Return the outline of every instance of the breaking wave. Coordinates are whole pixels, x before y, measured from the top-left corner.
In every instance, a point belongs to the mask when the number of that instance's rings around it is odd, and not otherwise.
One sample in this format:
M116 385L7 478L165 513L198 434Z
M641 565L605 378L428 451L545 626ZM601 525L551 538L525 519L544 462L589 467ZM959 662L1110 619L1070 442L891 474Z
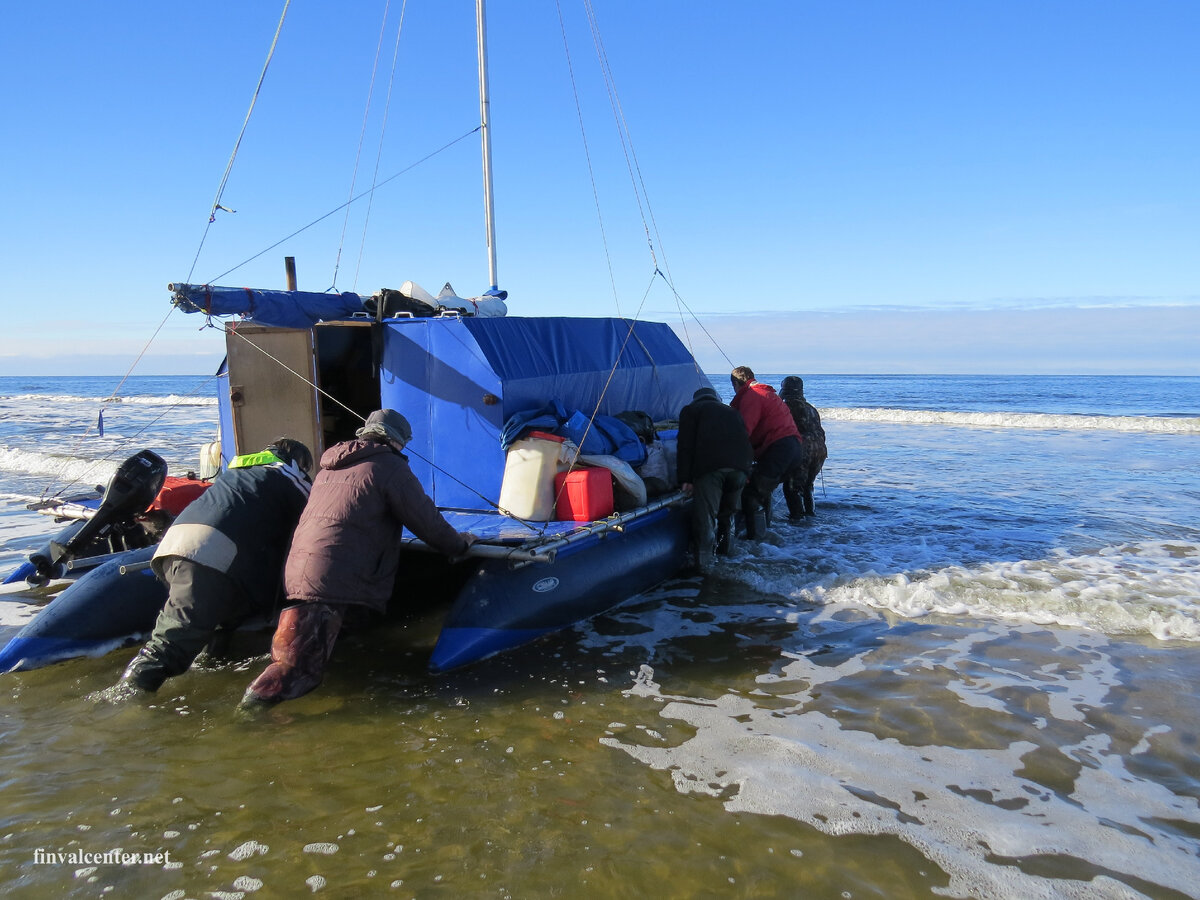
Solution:
M172 394L160 396L114 396L106 397L32 393L26 394L0 396L0 402L64 405L69 404L83 404L92 406L121 404L126 405L175 407L180 406L214 407L218 404L216 397Z
M912 425L935 425L1052 430L1111 430L1136 433L1200 434L1200 417L1120 416L1004 412L973 412L876 408L834 408L819 409L823 419L829 420Z

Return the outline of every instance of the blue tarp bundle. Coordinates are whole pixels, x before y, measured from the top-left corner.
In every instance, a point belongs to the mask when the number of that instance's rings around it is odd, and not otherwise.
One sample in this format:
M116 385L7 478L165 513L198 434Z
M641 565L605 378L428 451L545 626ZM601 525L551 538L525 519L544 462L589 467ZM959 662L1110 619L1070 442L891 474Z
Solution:
M288 328L309 328L318 322L345 319L356 313L364 313L362 298L357 293L345 292L340 294L294 291L282 291L200 285L174 285L175 304L188 312L201 312L213 316L238 315L255 324Z
M565 437L577 445L584 455L612 455L638 468L646 460L646 448L631 428L619 419L605 415L598 415L589 423L589 417L581 411L568 411L561 402L555 401L540 409L516 413L506 422L501 437L502 448L506 449L527 430L536 429Z

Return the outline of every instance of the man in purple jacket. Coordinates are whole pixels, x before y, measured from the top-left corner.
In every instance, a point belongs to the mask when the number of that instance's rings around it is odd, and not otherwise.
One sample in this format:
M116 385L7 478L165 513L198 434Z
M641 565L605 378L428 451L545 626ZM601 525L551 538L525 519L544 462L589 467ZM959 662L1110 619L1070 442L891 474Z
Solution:
M391 597L400 561L400 542L404 527L435 550L451 557L463 555L476 537L453 530L424 491L401 451L413 435L407 419L392 409L374 411L352 440L335 445L325 452L308 501L298 524L284 570L284 585L288 606L282 611L272 643L272 663L248 688L242 703L252 705L299 698L318 686L348 608L358 607L382 613Z

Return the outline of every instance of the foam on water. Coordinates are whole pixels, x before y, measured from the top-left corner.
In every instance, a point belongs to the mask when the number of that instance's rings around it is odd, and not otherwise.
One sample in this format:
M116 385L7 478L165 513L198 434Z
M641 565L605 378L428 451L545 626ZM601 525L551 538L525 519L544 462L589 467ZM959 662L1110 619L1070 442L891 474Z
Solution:
M946 895L979 897L1128 895L1130 881L1163 886L1190 895L1200 880L1200 861L1177 825L1200 826L1200 804L1130 770L1109 735L1094 733L1050 751L1027 739L990 747L912 744L844 724L828 710L842 688L853 699L865 671L914 667L927 673L942 671L962 701L984 719L1011 714L1012 695L1052 696L1047 718L1077 728L1091 709L1099 708L1118 679L1103 637L1079 632L1055 633L1058 643L1041 665L992 667L984 679L956 678L951 674L989 655L989 643L1011 638L1010 628L995 626L902 659L874 659L885 651L870 647L835 665L820 665L807 655L794 656L778 673L758 677L762 696L731 693L707 699L665 693L644 665L629 693L662 702L660 718L686 724L689 737L677 746L649 746L614 735L601 742L671 775L676 791L722 798L727 811L789 817L830 835L891 835L911 845L951 876ZM1016 861L1069 857L1095 870L1091 883L1048 878L1016 865ZM1049 789L1030 773L1062 754L1077 771L1068 791ZM1138 745L1155 743L1168 728L1147 727ZM1069 667L1054 662L1058 652L1078 663Z
M30 475L48 476L58 482L106 483L119 466L120 460L97 460L24 449L0 448L0 471Z
M1162 640L1200 641L1200 545L1180 541L1139 543L1109 547L1085 555L1056 550L1044 559L989 562L975 566L944 566L925 571L881 575L870 572L848 576L831 574L797 587L794 570L784 570L757 563L729 569L728 574L760 590L815 604L850 604L885 610L910 619L929 615L964 616L1077 627L1115 635L1150 635Z

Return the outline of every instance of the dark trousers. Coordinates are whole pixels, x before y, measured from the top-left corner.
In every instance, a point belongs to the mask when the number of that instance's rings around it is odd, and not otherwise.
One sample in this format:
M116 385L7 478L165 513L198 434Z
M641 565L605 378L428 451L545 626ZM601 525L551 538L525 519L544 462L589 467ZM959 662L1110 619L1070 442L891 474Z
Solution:
M252 609L243 591L224 573L182 557L169 557L161 571L169 590L168 598L156 621L151 637L127 667L123 679L149 691L156 691L167 678L182 674L209 643L220 628L234 628L251 614Z
M702 571L712 567L714 547L720 537L727 537L731 531L732 519L739 507L744 486L747 480L746 473L736 469L722 468L697 477L693 483L692 532L695 565Z
M815 481L827 457L827 449L824 443L803 442L804 453L800 464L788 473L783 482L783 491L790 518L794 519L815 514L813 491Z
M788 474L799 465L803 457L803 451L800 439L794 436L788 436L772 443L755 462L742 496L742 511L745 518L746 536L751 539L761 539L771 520L771 497L775 490Z

